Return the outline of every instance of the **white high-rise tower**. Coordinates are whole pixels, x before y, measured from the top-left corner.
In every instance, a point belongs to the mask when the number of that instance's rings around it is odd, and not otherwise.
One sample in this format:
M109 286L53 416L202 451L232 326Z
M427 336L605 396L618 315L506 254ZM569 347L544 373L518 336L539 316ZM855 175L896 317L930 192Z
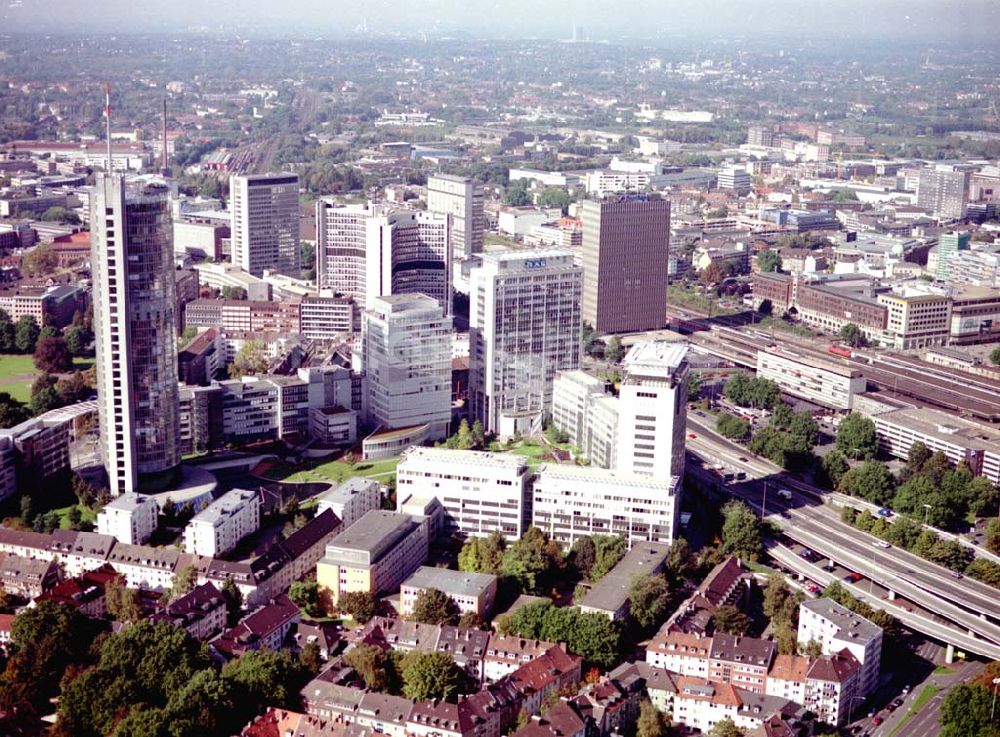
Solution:
M166 474L180 462L175 304L175 284L170 209L165 185L126 182L120 175L99 175L90 201L94 314L101 456L108 473L111 495L141 491L141 480Z

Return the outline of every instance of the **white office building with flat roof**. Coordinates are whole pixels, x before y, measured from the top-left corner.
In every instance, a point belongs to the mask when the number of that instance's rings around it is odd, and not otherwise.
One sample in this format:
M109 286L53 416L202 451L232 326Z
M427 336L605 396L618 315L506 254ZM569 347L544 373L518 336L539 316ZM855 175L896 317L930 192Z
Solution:
M482 265L471 271L470 316L470 364L469 387L471 415L482 422L486 431L496 433L502 438L529 434L541 428L545 417L551 412L553 379L559 371L579 368L581 357L581 308L583 272L574 262L574 252L561 249L536 249L483 255Z
M245 537L258 530L260 526L260 492L241 489L233 489L217 499L191 519L184 531L184 548L186 553L210 557L218 556L231 550Z
M143 543L156 531L159 508L157 502L151 497L133 493L125 493L112 500L100 510L97 516L97 533L114 537L118 542L136 545Z
M510 541L516 540L525 532L531 521L530 502L530 472L525 458L516 455L440 448L413 447L404 452L402 460L397 467L397 510L416 500L427 500L436 497L444 509L444 527L446 532L463 536L484 537L498 530Z
M645 541L669 544L673 541L679 509L677 476L656 477L594 467L560 464L544 464L537 469L532 492L532 524L566 547L570 546L580 537L598 534L621 535L631 548L636 542Z
M424 592L433 589L443 592L453 600L461 613L474 613L484 620L489 616L495 600L498 580L496 576L488 574L463 572L440 567L421 566L400 586L400 616L409 617L413 614L418 597Z
M688 344L661 342L643 342L633 346L622 361L623 377L619 393L617 462L616 467L621 473L653 476L666 481L675 477L679 480L683 477L689 368L687 358Z
M319 288L354 301L359 309L371 308L376 297L397 294L423 294L436 299L445 314L451 314L452 302L451 269L453 243L452 222L447 214L411 210L380 204L342 205L328 199L316 202L317 258L317 283Z
M453 245L453 257L460 260L468 259L483 251L484 239L484 191L482 185L472 179L439 173L428 177L427 186L427 208L429 212L442 214L451 217L454 238Z
M867 383L860 370L837 364L832 361L823 361L776 347L759 350L757 354L757 376L775 382L783 392L833 409L850 410L853 406L854 397L859 393L866 391Z
M370 309L364 311L362 325L362 361L367 378L369 422L387 429L395 429L428 426L427 440L437 440L447 437L451 418L451 347L452 319L444 314L439 302L423 294L393 294L374 298Z

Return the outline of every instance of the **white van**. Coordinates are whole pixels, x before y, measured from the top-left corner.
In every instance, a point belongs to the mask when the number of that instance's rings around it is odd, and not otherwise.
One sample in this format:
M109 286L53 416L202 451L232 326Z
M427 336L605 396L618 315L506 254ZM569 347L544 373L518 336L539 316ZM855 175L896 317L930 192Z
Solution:
M787 489L779 489L777 493L779 497L790 501L792 498L792 492Z

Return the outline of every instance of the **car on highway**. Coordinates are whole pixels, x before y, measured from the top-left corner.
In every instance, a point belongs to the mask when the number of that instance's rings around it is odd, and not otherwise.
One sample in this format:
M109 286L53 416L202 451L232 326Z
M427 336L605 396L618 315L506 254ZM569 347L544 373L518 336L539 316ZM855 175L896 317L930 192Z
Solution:
M890 544L882 540L876 540L872 542L873 546L880 548L887 549L891 547Z
M882 724L883 720L882 716L881 715L877 715L872 719L872 723L874 726L878 726Z
M736 479L739 480L744 480L748 477L747 476L746 472L742 471L738 471L736 475Z
M903 705L904 699L900 697L896 697L890 704L894 708L898 708Z
M747 457L743 456L739 456L738 460L743 463L747 463L749 462Z
M697 439L697 434L693 433L689 433L688 437L691 439Z
M907 684L902 687L901 692L904 696L910 692L911 688L910 684Z
M862 580L863 576L859 573L855 572L851 572L844 577L842 581L849 583L856 583Z
M893 514L892 510L885 508L880 508L877 512L877 516L885 518L891 517Z
M964 575L960 572L956 571L952 571L951 573L952 577L956 578L957 579L963 579Z
M813 551L808 549L804 549L799 553L800 557L808 561L812 561L816 559L816 555Z

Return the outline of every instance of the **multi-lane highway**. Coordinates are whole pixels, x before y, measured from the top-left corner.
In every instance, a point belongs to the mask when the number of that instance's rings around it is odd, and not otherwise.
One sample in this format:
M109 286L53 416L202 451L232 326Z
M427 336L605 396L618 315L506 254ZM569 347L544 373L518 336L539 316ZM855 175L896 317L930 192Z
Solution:
M946 621L940 622L908 612L901 620L911 623L915 629L943 641L989 657L1000 655L1000 596L995 589L975 580L957 578L951 571L899 549L875 547L875 538L841 522L836 509L817 500L818 490L788 478L776 466L748 454L747 450L720 437L696 417L688 416L689 429L697 436L688 440L688 449L710 466L717 463L746 472L748 480L733 484L729 489L781 526L786 536L871 579L882 587L906 597L921 609ZM813 566L795 555L790 569L802 573L807 566L809 578L825 583L829 574L821 580L811 576ZM780 488L792 496L788 500L777 493Z

